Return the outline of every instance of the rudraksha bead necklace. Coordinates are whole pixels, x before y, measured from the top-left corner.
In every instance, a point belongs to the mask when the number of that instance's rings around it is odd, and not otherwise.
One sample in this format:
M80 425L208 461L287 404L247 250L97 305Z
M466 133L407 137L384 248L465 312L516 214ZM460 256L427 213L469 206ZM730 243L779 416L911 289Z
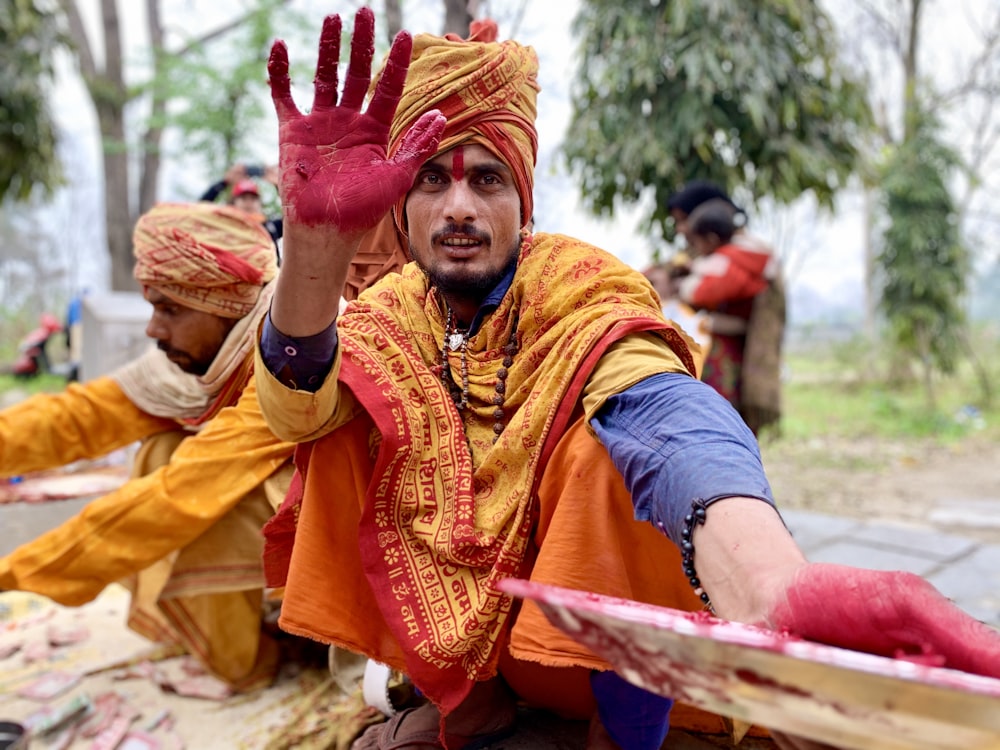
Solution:
M459 329L453 312L448 305L444 339L441 350L441 381L447 387L456 406L460 412L469 406L469 380L467 351L469 331ZM517 326L516 321L508 341L503 348L504 356L501 366L497 372L494 393L491 402L494 406L493 443L498 440L505 427L504 421L505 413L503 408L506 392L506 381L517 350L517 342L516 338ZM451 374L448 358L448 351L460 353L460 373L461 385L456 384Z

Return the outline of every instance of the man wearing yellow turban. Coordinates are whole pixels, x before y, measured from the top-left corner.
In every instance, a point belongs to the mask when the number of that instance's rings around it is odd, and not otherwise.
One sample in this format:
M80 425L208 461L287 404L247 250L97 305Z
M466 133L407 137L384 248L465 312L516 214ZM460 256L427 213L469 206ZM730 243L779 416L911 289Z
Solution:
M515 698L569 715L590 716L587 748L658 749L666 733L671 701L633 686L615 673L608 662L554 628L531 602L512 600L503 587L513 577L686 609L713 604L719 615L872 651L917 650L928 643L960 667L1000 676L1000 637L904 576L807 564L776 513L753 435L728 403L695 376L689 341L661 316L657 296L642 276L600 249L566 236L531 232L537 62L532 49L481 34L473 41L400 34L362 112L374 48L374 15L364 8L356 16L349 69L338 101L339 16L327 17L322 31L312 111L303 116L291 98L286 47L277 41L267 67L279 122L281 192L285 218L284 266L262 332L255 374L263 413L278 436L299 442L301 481L266 529L265 566L271 585L286 585L280 624L285 630L354 650L406 674L429 701L367 731L353 748L482 748L515 730ZM339 299L359 247L373 249L372 232L382 235L389 215L411 263L369 287L339 314ZM890 597L918 636L882 636L885 612L869 613L871 591ZM938 623L960 624L973 639L957 644ZM389 257L396 247L375 243Z
M260 631L264 609L260 530L282 499L290 482L293 445L275 438L261 417L252 376L252 351L258 325L268 307L277 270L273 242L263 227L235 208L202 204L159 204L139 219L134 232L135 275L153 309L147 332L157 347L111 374L68 387L64 393L36 395L0 413L0 475L9 476L99 457L140 440L131 479L117 490L89 503L79 515L0 559L0 589L33 591L70 607L92 600L108 584L119 580L132 589L129 627L153 640L182 647L235 689L251 689L271 681L278 663L277 643Z

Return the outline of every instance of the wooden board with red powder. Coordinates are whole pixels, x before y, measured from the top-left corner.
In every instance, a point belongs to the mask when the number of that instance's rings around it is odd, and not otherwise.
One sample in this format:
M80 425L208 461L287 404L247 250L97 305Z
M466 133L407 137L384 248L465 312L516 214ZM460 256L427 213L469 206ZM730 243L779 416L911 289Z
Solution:
M610 662L622 676L643 688L720 714L844 748L895 750L943 750L947 748L1000 748L1000 680L821 645L739 623L722 621L703 613L689 613L518 580L506 580L500 587L509 594L534 600L554 624Z

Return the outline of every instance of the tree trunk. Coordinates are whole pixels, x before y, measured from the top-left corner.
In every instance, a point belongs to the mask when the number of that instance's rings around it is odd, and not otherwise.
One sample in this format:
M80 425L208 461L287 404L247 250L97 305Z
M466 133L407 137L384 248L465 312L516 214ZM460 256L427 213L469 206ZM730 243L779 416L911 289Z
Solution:
M922 380L928 412L935 415L937 409L937 403L933 377L934 371L933 359L927 333L921 326L916 335L922 374Z
M132 276L133 261L131 236L133 221L129 208L130 191L127 153L124 148L124 114L121 106L105 105L98 107L98 115L105 144L103 159L105 187L105 213L107 244L111 265L111 284L113 291L134 291L138 287Z
M60 0L60 5L66 16L82 77L95 108L100 129L104 178L104 202L106 243L110 260L112 289L135 289L135 284L132 278L130 195L124 120L125 89L123 80L119 20L114 0L101 0L101 16L104 32L104 69L99 71L76 0Z
M960 345L966 354L972 366L980 387L980 405L984 408L990 408L993 404L992 380L987 367L985 367L981 359L972 345L968 333L968 329L966 329L961 336Z
M873 191L867 186L863 186L863 255L863 281L864 287L863 334L867 342L871 344L877 341L876 307L879 295L875 287L875 275L874 218L874 198Z
M385 11L387 39L391 47L391 45L395 37L403 28L402 15L400 0L385 0Z
M127 95L124 79L119 17L115 0L101 0L101 15L103 28L105 69L103 74L88 82L88 88L96 106L103 139L105 183L105 208L107 243L111 265L111 282L113 290L133 290L137 288L132 275L133 262L131 236L133 223L130 207L130 183L128 169L128 153L125 135L125 117L124 108Z
M142 166L140 175L138 215L143 214L153 206L157 198L160 161L160 147L163 130L161 124L164 120L166 109L166 103L158 86L153 85L151 106L150 123L143 137ZM159 11L159 0L146 0L147 23L153 58L154 69L153 76L155 81L160 77L163 52L163 31Z
M909 27L903 55L904 79L904 119L903 142L907 142L913 136L918 71L917 65L919 46L919 30L922 0L910 0Z

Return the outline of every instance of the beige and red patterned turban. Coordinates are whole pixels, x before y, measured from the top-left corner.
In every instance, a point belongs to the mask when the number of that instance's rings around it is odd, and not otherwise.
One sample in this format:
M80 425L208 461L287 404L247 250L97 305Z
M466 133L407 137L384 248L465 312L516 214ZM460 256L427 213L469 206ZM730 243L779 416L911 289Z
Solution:
M264 285L275 277L277 272L276 251L270 235L255 218L233 207L203 202L183 204L167 203L157 205L138 220L133 235L135 261L134 276L145 287L152 287L181 305L226 318L239 319L251 312Z
M443 37L421 34L414 37L410 64L404 88L389 134L389 153L394 154L407 130L427 111L437 108L448 119L437 153L446 151L462 143L475 143L483 146L512 169L521 200L522 225L527 224L533 213L533 174L537 156L536 112L538 60L534 49L511 41L497 42L495 22L474 22L469 40L462 40L453 35Z

